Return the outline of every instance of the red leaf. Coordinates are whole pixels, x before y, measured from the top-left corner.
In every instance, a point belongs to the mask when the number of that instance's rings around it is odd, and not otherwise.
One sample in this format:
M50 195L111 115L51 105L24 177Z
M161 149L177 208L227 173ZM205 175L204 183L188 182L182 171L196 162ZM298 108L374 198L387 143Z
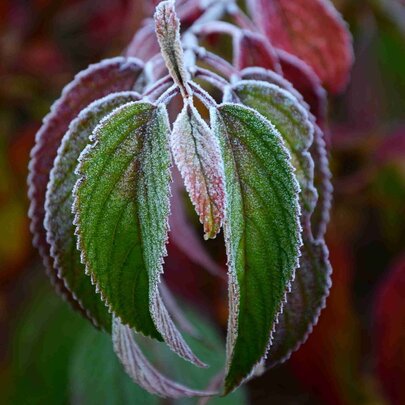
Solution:
M353 61L353 54L350 34L343 20L340 15L328 0L249 0L249 6L255 21L276 47L279 47L299 57L312 67L327 88L332 92L340 92L346 86Z
M43 224L45 215L44 206L46 190L52 165L62 138L67 130L70 123L82 109L95 100L113 92L124 90L131 90L142 68L138 60L119 57L101 62L78 74L73 81L63 90L61 98L54 103L49 114L45 118L42 126L36 136L36 143L31 152L31 158L28 177L30 206L29 213L31 220L31 230L33 234L33 245L38 248L48 274L53 282L57 281L56 274L53 270L53 264L50 257L49 246L46 240L46 232Z
M383 282L379 290L376 298L375 317L375 340L377 367L377 372L382 384L383 388L391 403L395 405L400 405L405 403L405 317L405 256L402 256L393 267L388 276Z

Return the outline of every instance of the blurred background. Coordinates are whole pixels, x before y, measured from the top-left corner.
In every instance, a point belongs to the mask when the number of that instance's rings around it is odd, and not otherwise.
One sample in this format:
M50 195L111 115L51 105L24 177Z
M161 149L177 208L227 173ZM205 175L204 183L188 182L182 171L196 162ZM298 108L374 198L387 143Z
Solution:
M335 191L332 218L327 237L334 272L332 292L318 324L308 341L287 363L272 370L249 384L230 404L405 404L405 2L400 0L339 0L334 2L348 22L353 35L356 58L351 83L344 95L331 99L329 108L331 161ZM37 253L32 249L27 212L26 182L29 153L42 119L66 83L80 70L102 58L120 54L145 15L142 0L0 0L0 404L160 403L124 379L111 352L110 344L54 293L45 275ZM105 374L91 379L94 368L106 366L90 356L86 347L95 347L107 353L109 367Z

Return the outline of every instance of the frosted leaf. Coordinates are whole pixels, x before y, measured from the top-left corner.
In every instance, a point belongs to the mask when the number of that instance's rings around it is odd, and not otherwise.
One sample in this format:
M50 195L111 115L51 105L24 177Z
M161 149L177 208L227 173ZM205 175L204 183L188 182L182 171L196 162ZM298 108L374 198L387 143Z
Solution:
M47 231L47 241L50 246L50 251L58 277L62 279L67 287L97 326L101 326L108 330L111 328L111 317L108 313L105 305L95 293L95 287L91 286L90 278L84 274L84 267L80 261L80 254L76 247L76 238L74 234L73 216L71 208L73 202L72 189L77 180L77 176L74 172L80 154L89 142L90 135L101 119L121 105L131 101L139 100L139 95L133 92L125 92L121 93L114 93L94 102L84 109L75 120L70 123L69 128L63 138L51 171L46 195L45 206L46 215L44 224Z
M220 141L225 168L225 179L227 200L224 227L224 232L228 259L229 277L229 316L227 342L227 358L225 384L225 393L232 391L248 377L267 352L270 335L281 309L298 263L301 237L299 197L299 187L291 162L290 156L279 133L271 123L253 109L240 105L225 103L216 108L211 109L212 128Z
M156 11L154 16L156 33L160 48L167 67L174 81L181 89L183 96L191 93L187 83L188 79L188 75L184 66L184 55L180 37L180 22L175 11L175 2L172 0L163 1L156 7Z
M217 140L209 127L203 120L193 105L191 101L187 101L174 124L170 139L171 149L177 166L184 180L186 188L200 220L204 227L204 239L215 238L221 227L224 214L225 196L223 165Z
M106 304L123 323L135 328L140 333L166 342L173 351L196 365L205 366L193 354L173 323L161 299L158 289L166 247L168 230L170 169L171 163L168 140L169 126L166 109L163 105L159 107L147 102L135 102L125 104L106 117L95 129L91 138L92 144L88 145L81 155L77 171L79 178L74 189L74 222L82 261Z
M126 50L126 55L131 57L135 57L139 58L144 61L147 62L160 51L159 45L156 37L154 24L152 19L147 19L143 22L143 26L136 32L128 46Z
M44 263L47 272L53 283L60 283L53 268L53 261L50 255L50 247L46 240L46 232L44 226L45 212L44 208L46 188L49 180L49 173L62 138L72 120L78 115L80 111L93 101L113 92L131 89L142 71L142 63L134 58L117 57L112 59L108 59L91 66L79 73L71 83L65 87L60 98L52 105L50 113L43 119L43 124L36 135L35 145L31 152L31 159L29 165L28 188L28 194L30 202L29 215L31 219L30 229L33 234L33 244L38 249ZM62 283L58 285L66 295L70 295Z
M155 395L165 398L171 398L176 399L186 397L194 397L198 396L202 397L215 395L216 393L212 391L200 391L189 388L175 382L162 375L158 370L154 368L143 354L139 346L136 341L136 337L129 327L122 324L118 318L114 318L113 323L113 342L114 350L125 369L127 373L133 380L137 384L147 391Z

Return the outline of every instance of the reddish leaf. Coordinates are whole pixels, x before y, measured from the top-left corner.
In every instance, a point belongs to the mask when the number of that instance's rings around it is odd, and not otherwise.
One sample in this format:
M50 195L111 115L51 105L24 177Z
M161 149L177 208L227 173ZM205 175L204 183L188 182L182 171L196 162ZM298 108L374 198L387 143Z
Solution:
M329 1L325 0L249 0L248 4L255 21L263 32L269 37L274 45L296 55L310 65L328 89L333 92L340 92L347 83L353 60L351 38L346 26L340 15Z
M293 84L294 88L301 94L309 105L311 111L315 116L319 125L323 126L326 117L327 95L321 84L320 80L311 68L304 62L298 58L282 50L278 50L278 55L283 72L284 77Z
M223 165L218 142L211 130L196 110L191 101L188 101L174 123L170 140L172 152L177 166L184 180L186 187L200 220L204 227L204 239L215 238L221 227L224 216L225 196Z
M277 72L281 72L281 70L277 54L271 45L263 35L244 30L242 30L235 40L234 59L234 65L239 70L252 66L261 67L269 69Z
M382 384L383 388L391 403L395 405L405 404L405 388L404 384L405 378L405 294L405 256L402 256L393 267L388 276L383 282L379 290L376 298L375 317L375 342L377 366L377 372Z
M33 234L33 244L39 251L47 271L52 281L56 282L56 275L53 271L53 263L50 257L49 246L46 241L46 233L43 223L45 215L44 208L46 189L54 159L62 138L68 128L69 124L78 114L82 109L95 100L113 92L132 89L142 69L140 62L136 59L128 59L119 57L104 61L92 66L78 74L73 81L63 90L61 98L54 103L49 114L45 118L42 126L36 136L36 142L31 154L28 182L29 186L29 197L31 202L29 213L31 220L31 230Z

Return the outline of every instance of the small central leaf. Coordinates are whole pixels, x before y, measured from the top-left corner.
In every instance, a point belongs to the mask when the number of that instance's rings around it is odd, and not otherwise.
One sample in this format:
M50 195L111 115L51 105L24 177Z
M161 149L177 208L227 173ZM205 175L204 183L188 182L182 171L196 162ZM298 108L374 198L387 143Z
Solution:
M225 195L223 164L218 143L210 128L201 117L191 102L186 102L173 127L171 138L171 146L175 161L180 171L191 199L203 225L206 239L215 237L219 231L222 223L224 213Z
M266 353L271 333L298 263L299 249L301 244L300 227L299 187L290 162L290 157L277 130L261 115L247 107L226 103L212 110L212 126L220 141L225 167L227 202L224 229L228 259L230 291L229 299L230 311L228 329L227 354L227 373L225 381L225 393L230 392L242 382Z

